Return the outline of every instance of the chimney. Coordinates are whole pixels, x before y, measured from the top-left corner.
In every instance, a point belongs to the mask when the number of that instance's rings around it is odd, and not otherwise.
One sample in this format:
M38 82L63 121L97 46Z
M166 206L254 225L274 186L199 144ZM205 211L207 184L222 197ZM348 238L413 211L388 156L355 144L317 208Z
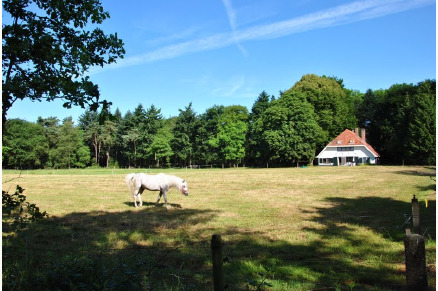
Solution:
M355 134L358 138L359 136L359 128L355 128Z
M361 131L361 137L362 141L366 142L366 129L362 128Z

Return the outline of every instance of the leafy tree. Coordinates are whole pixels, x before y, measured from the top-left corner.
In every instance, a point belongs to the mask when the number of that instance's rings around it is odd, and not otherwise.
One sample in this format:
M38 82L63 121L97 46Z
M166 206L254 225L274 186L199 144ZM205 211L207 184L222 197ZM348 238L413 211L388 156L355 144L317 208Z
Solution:
M115 122L108 120L106 120L103 125L102 128L102 132L101 136L102 144L105 150L105 167L109 168L110 156L110 152L116 141L117 126Z
M263 132L262 135L265 143L267 143L270 160L288 164L292 163L297 164L300 162L312 163L315 155L317 145L321 140L323 133L321 128L316 121L312 105L306 99L305 95L292 90L288 90L277 100L272 102L271 106L264 112L261 119Z
M5 124L8 128L3 140L2 158L4 167L16 168L17 169L42 168L46 165L49 155L49 143L45 135L43 125L33 123L18 119L12 119Z
M163 117L161 113L161 109L156 108L154 105L150 105L152 106L146 111L146 120L145 129L147 133L151 136L153 136L158 133L158 131L162 128L163 124Z
M125 135L122 136L125 145L125 149L124 153L126 157L127 155L128 161L128 165L130 168L132 164L136 168L137 166L137 162L138 158L137 151L137 146L139 138L140 137L139 130L135 128L131 128Z
M212 146L217 149L220 158L224 163L237 164L241 162L245 156L245 145L247 130L248 111L245 106L234 105L232 106L225 107L224 112L219 119L217 135L209 141Z
M150 147L151 153L153 156L156 163L155 166L159 167L164 164L168 166L170 165L170 160L174 153L173 152L171 146L171 142L173 138L172 131L172 126L175 126L171 122L167 122L166 125L161 128L154 137L153 141Z
M345 103L347 108L347 112L346 123L349 126L345 128L350 128L357 127L359 123L358 114L359 108L361 103L362 103L364 96L365 95L357 90L352 90L344 88L344 92L346 93L346 97L344 100Z
M274 99L268 95L264 90L258 97L253 105L249 118L248 130L247 139L247 160L253 163L264 163L268 162L269 158L267 154L267 146L263 137L263 128L260 126L262 125L261 118L264 112L269 108L270 104L270 99Z
M161 141L161 145L167 147L168 138L173 135L170 133L166 135L162 130L164 124L163 117L161 113L161 109L156 108L153 104L146 111L146 120L143 126L144 139L143 142L146 147L146 152L145 159L147 164L152 164L157 161L157 157L152 148L152 146L157 146L157 141L159 140ZM166 148L164 155L165 156L170 152ZM161 136L157 139L156 137L159 132ZM163 148L160 150L164 150ZM154 149L157 150L157 148Z
M405 164L406 154L405 148L407 141L407 134L412 112L411 111L412 106L411 99L416 93L416 87L412 84L395 84L385 91L385 101L383 105L385 115L377 118L383 118L383 123L382 121L383 128L389 130L386 134L386 152L384 152L384 156L394 161L400 161Z
M436 85L435 81L426 80L426 81L419 84L417 92L409 101L409 105L406 109L406 113L409 113L410 117L409 123L407 129L407 135L405 147L406 157L409 163L416 164L420 164L435 165L436 161Z
M123 43L116 34L105 35L98 25L109 17L109 13L104 11L99 0L55 1L27 0L3 0L3 20L8 19L9 23L3 22L2 35L2 68L3 72L2 85L2 120L5 125L7 112L16 100L28 98L32 100L40 100L52 101L56 99L64 100L64 107L79 106L83 108L88 104L94 111L100 104L107 105L107 101L99 101L99 89L84 73L92 66L102 66L113 63L124 55Z
M357 112L358 125L367 130L366 136L367 142L371 144L381 155L381 161L384 161L386 155L385 150L386 143L381 141L386 140L393 128L390 122L384 120L385 116L385 111L389 110L384 106L385 102L386 90L378 90L374 91L369 88L364 95L361 103L359 104Z
M136 166L141 167L146 165L149 155L149 146L152 142L152 138L146 128L148 121L147 113L145 109L141 103L135 109L131 117L127 122L130 126L129 133L131 134L131 138L134 138L136 133L138 135L135 146L135 161Z
M90 160L90 152L88 147L84 144L83 139L82 133L79 128L75 127L71 117L64 119L63 123L60 128L60 135L58 143L56 148L53 152L52 158L54 167L64 168L79 167L84 167L88 165Z
M55 117L51 117L45 118L39 117L37 121L37 124L42 125L45 130L45 135L49 143L49 148L51 149L55 147L59 138L59 119Z
M102 147L102 140L101 136L102 132L102 128L99 122L99 116L97 112L93 111L87 110L84 114L80 116L79 121L79 126L84 132L84 138L86 143L93 149L94 153L94 164L99 165L100 152Z
M198 122L198 126L196 130L195 141L195 156L198 163L212 164L221 162L219 158L219 154L216 148L215 148L208 142L217 135L219 121L224 112L225 108L224 106L214 106L207 109L206 112L200 115Z
M358 118L361 125L367 129L367 139L380 154L382 163L392 163L429 164L435 160L435 94L436 81L427 80L416 85L412 84L395 84L385 90L379 90L375 91L369 90L364 94L363 101L358 108Z
M363 128L367 128L370 124L371 122L374 118L375 113L378 108L381 101L378 96L373 90L369 89L368 89L364 95L362 100L359 104L357 109L356 114L358 121L358 125Z
M320 77L313 74L305 75L289 90L303 93L307 100L313 107L315 114L315 119L323 131L323 137L318 144L318 149L322 149L331 139L347 128L355 128L358 122L353 117L355 113L348 109L351 107L348 103L347 95L342 86L342 79L338 79L333 77Z
M179 114L176 119L176 123L173 132L172 149L174 153L175 157L175 162L183 166L191 165L193 156L194 149L193 144L195 140L197 123L197 118L195 113L192 108L192 103L187 107L183 110L179 109Z

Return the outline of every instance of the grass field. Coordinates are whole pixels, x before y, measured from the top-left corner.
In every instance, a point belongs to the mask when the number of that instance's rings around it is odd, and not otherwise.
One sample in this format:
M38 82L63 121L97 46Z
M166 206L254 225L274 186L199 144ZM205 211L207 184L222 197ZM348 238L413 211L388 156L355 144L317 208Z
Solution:
M429 285L435 288L436 206L435 167L402 167L367 166L363 167L321 167L266 169L243 169L163 170L188 180L190 194L187 198L174 189L168 193L170 209L153 206L158 193L144 191L142 208L135 209L123 178L129 170L110 169L22 171L2 171L3 190L12 192L17 184L24 188L28 201L47 211L50 217L41 222L33 223L26 229L18 232L12 230L8 224L9 220L3 214L3 288L8 289L46 289L203 290L212 290L212 270L210 242L212 234L221 234L224 241L223 251L227 261L224 265L226 282L229 290L362 290L403 289L405 284L403 243L405 214L411 215L411 200L413 193L419 198L423 232L426 239L427 264L429 269Z

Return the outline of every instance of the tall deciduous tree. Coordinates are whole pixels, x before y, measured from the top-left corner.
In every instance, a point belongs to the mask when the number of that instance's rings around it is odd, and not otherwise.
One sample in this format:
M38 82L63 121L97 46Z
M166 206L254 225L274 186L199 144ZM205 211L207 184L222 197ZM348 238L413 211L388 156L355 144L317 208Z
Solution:
M358 116L361 125L367 128L367 139L375 148L380 153L382 162L385 163L434 164L436 159L435 149L436 107L436 80L427 80L416 85L412 84L395 84L385 90L379 90L375 91L369 90L365 93L363 100L359 107Z
M173 154L174 154L171 147L171 142L173 137L171 128L173 125L168 121L165 126L158 130L158 131L154 136L153 141L150 147L151 154L155 161L155 166L159 167L164 164L168 166L170 165L170 160Z
M320 142L323 135L322 130L316 121L313 107L306 99L305 95L292 90L288 90L277 100L272 102L271 106L263 113L262 118L263 137L268 147L268 153L271 160L277 162L293 164L298 164L299 162L312 163L314 158L317 145Z
M328 141L335 137L341 132L347 128L353 128L357 126L357 122L351 117L355 114L349 110L349 100L346 93L342 87L342 79L338 79L333 77L322 77L312 74L304 75L290 90L303 93L307 100L313 107L316 121L323 130L324 137L318 145L318 149L324 147Z
M212 164L221 162L219 156L218 151L208 142L217 135L219 121L224 112L225 108L224 106L214 106L207 109L199 118L199 125L196 131L195 142L195 153L196 159L198 163Z
M79 126L84 132L84 138L86 143L90 145L94 152L94 163L99 166L99 161L102 144L102 140L101 136L102 130L101 126L99 123L99 117L98 113L87 110L85 113L80 116L79 121Z
M241 162L245 156L245 145L247 130L248 111L246 107L237 105L225 107L224 113L219 117L217 135L210 140L210 144L217 149L219 156L223 163L237 164Z
M192 108L192 103L187 107L183 110L179 109L179 114L176 120L176 124L173 130L174 139L172 141L172 147L175 157L177 163L183 166L191 165L194 151L193 145L195 141L196 130L197 124L197 120L196 115Z
M102 145L104 146L105 152L105 167L109 168L110 156L110 152L116 141L117 126L116 123L110 120L106 120L102 126L102 133L101 137L102 141Z
M9 130L4 139L2 155L3 164L18 169L40 168L44 168L48 160L49 152L49 143L44 133L44 129L42 125L29 122L17 119L7 121Z
M94 110L101 104L107 105L107 101L99 101L99 89L88 77L84 77L84 73L92 66L102 66L113 63L125 53L122 40L115 34L106 35L97 25L109 17L109 13L104 11L99 0L55 1L29 0L3 0L2 54L2 69L3 73L2 84L2 120L5 125L7 112L16 100L28 98L32 100L43 100L52 101L56 99L62 99L65 107L69 108L74 105L84 108L87 104ZM94 28L86 28L90 21Z
M270 99L274 99L268 95L264 90L258 97L252 107L251 112L249 116L248 128L247 141L247 159L252 163L264 164L269 161L269 157L267 154L267 150L268 148L263 137L263 130L262 125L261 118L264 112L269 108L270 104Z
M406 152L406 157L409 163L414 164L421 164L434 165L436 162L436 82L434 81L427 80L417 85L417 92L408 102L410 106L407 108L406 113L409 113L409 122L407 128L407 136L404 148Z
M79 128L75 127L73 121L71 117L64 119L63 123L60 127L60 134L57 146L53 152L52 158L54 167L66 168L77 167L84 167L88 165L90 160L90 152L88 147L84 143L83 135Z

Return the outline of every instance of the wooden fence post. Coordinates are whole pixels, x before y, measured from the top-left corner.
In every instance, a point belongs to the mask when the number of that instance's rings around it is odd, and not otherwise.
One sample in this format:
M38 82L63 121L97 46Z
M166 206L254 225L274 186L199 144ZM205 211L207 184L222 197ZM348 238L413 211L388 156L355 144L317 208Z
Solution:
M223 291L224 289L224 280L223 267L222 240L220 235L216 234L212 235L211 244L212 254L213 272L214 290L217 291Z
M414 193L412 200L412 211L413 223L413 227L414 233L419 234L421 234L420 214L420 213L418 200L415 195Z
M416 234L406 235L404 243L405 245L406 276L407 289L415 291L426 290L428 285L427 280L426 258L425 255L425 245L424 238L420 235Z

